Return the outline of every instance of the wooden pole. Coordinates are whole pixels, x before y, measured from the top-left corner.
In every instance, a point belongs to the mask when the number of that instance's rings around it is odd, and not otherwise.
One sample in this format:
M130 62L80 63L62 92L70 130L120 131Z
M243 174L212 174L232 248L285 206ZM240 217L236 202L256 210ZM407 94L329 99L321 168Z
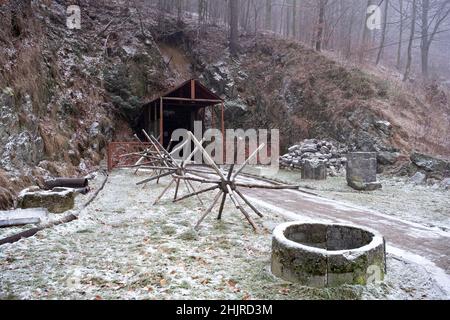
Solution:
M164 102L163 104L163 99L161 96L160 101L160 144L163 145L164 143L164 119L163 108Z
M164 190L156 200L153 205L156 205L168 191L172 185L175 181L175 179L172 179L170 183Z
M203 190L202 190L192 193L189 194L180 198L177 199L173 202L179 202L186 199L199 195L200 195L207 192L213 191L219 188L219 186L217 185Z
M156 103L153 107L154 111L153 129L153 134L156 135L157 135L158 131L158 121L157 117L158 111L157 113L157 108Z
M208 209L202 216L195 227L195 230L198 230L200 226L203 221L213 209L216 204L218 201L220 197L223 193L223 191L222 190L218 192L218 193L214 199L211 205Z
M224 191L223 195L219 211L218 220L221 220L222 219L222 215L224 208L227 194Z
M108 172L111 172L112 170L112 143L109 143L108 145L107 152L108 168Z
M238 189L235 189L236 194L248 205L259 217L263 218L263 216L261 212L253 205L252 204Z
M191 99L194 100L196 99L196 95L195 80L191 80Z
M226 157L226 143L225 139L226 135L225 130L225 109L223 101L221 104L221 122L222 138L223 156L223 162L225 165Z

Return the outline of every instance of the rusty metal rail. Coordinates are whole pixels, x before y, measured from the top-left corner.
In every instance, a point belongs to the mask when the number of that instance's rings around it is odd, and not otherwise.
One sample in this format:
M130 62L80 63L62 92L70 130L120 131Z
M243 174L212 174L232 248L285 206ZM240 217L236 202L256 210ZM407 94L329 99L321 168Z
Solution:
M135 142L111 142L108 146L108 158L107 156L108 171L110 172L114 169L124 167L129 167L137 163L140 159L142 157L141 154L152 147L151 143Z

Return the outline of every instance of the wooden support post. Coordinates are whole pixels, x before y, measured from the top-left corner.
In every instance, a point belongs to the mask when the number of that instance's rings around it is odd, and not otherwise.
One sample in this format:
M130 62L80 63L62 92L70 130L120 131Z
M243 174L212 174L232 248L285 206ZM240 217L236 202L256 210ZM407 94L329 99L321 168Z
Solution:
M154 121L153 130L153 134L156 136L158 132L158 116L157 118L158 113L157 111L157 107L156 105L152 106L154 107Z
M194 100L196 99L196 95L195 80L191 80L191 99Z
M153 126L152 123L152 111L153 111L151 106L148 106L147 111L148 115L147 113L148 126L147 128L148 132L153 132L152 127Z
M160 144L163 145L164 143L164 119L163 100L161 96L160 101Z
M225 165L226 161L226 141L225 122L225 107L223 101L221 104L221 122L222 138L222 142L223 154L222 152L223 158L223 162Z
M108 172L111 172L113 168L112 167L112 143L109 143L108 145L107 152L108 168Z

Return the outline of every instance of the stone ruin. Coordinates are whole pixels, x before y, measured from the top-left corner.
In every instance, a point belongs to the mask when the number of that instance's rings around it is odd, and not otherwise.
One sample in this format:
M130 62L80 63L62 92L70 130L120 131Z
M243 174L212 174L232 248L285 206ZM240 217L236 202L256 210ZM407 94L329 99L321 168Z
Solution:
M294 283L298 283L305 286L321 288L345 285L365 285L383 281L386 271L386 254L384 237L372 230L356 228L352 226L333 224L329 225L323 224L304 224L296 222L289 222L281 225L275 229L273 238L271 266L272 273L282 279Z
M293 146L289 149L289 153L284 155L280 159L280 166L285 169L302 170L306 180L307 179L321 180L327 178L323 176L323 171L332 176L337 176L345 166L347 160L345 156L348 152L348 148L342 145L324 140L310 139L312 140L305 140L301 143Z
M377 182L377 153L363 152L355 152L347 155L348 159L346 172L347 176L347 182L350 187L356 190L361 191L372 191L383 188L382 187L381 183Z
M63 213L74 208L75 202L76 193L74 189L66 188L55 188L50 191L46 190L42 190L38 187L31 187L24 190L19 194L18 201L18 207L22 209L37 208L43 208L47 209L51 213L57 213L55 214Z
M327 166L325 161L321 160L308 160L310 159L306 160L302 167L301 176L303 180L326 180L327 176Z

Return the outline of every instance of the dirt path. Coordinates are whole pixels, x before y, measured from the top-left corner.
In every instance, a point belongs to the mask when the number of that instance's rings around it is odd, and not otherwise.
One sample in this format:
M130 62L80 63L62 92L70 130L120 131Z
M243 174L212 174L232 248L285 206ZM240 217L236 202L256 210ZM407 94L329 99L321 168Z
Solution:
M441 284L446 290L450 290L450 233L436 228L431 228L363 208L294 191L249 190L245 192L252 197L260 205L277 211L293 220L308 218L343 223L349 223L372 228L382 233L387 241L390 253L397 254L412 260L422 260L421 262L430 266Z

